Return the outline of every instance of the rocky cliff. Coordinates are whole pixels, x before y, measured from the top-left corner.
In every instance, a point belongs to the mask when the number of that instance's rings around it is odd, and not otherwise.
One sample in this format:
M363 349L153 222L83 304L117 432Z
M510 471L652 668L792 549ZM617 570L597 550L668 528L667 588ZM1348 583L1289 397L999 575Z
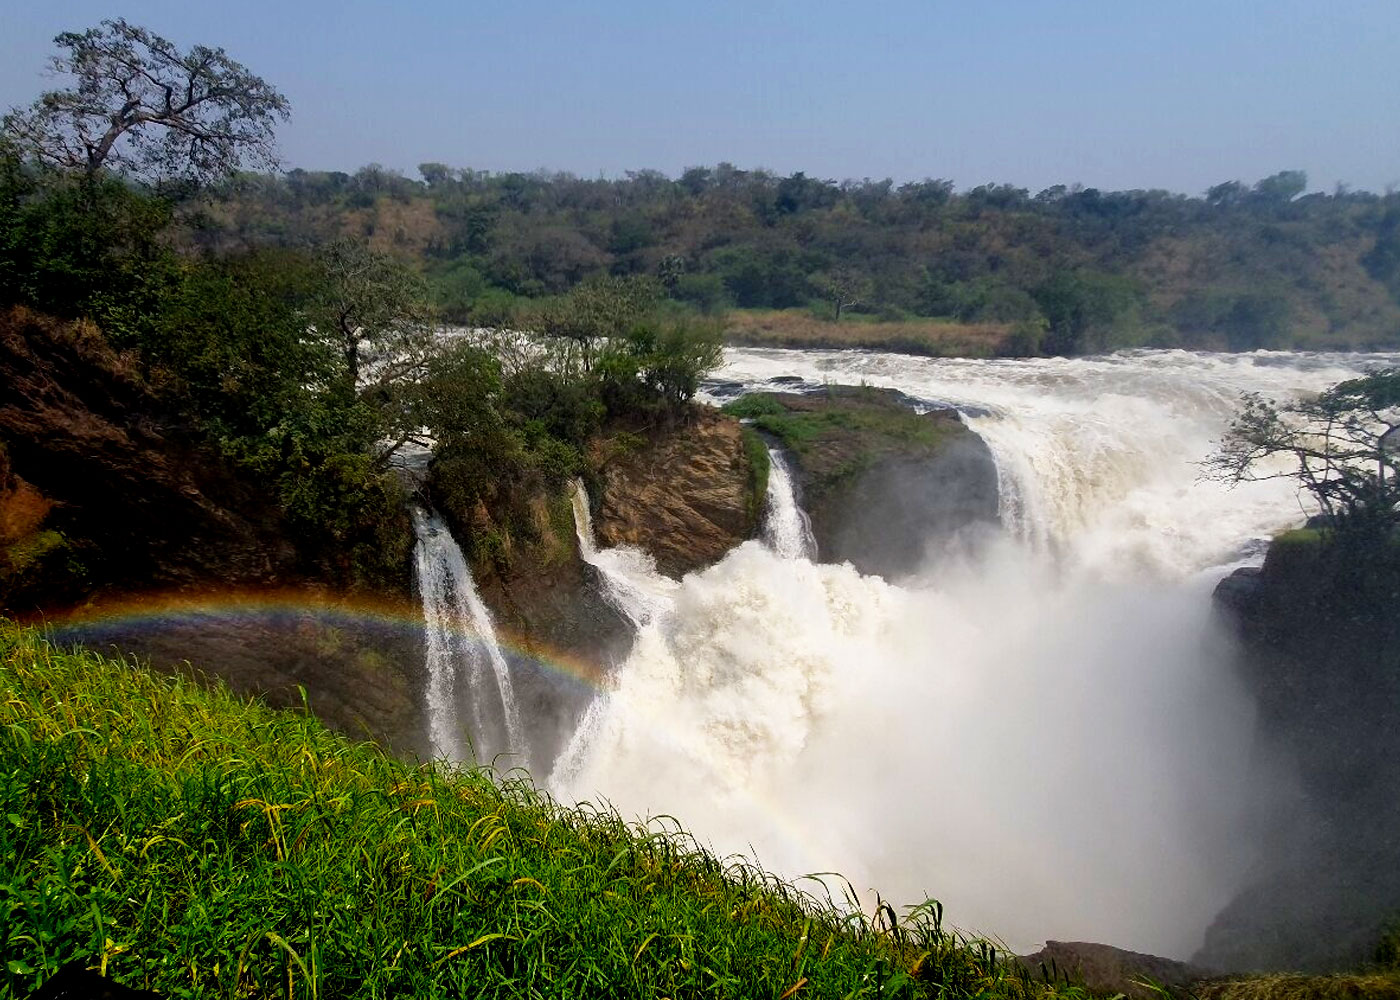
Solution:
M658 428L614 432L599 440L592 451L599 485L594 522L600 545L634 545L652 554L661 572L676 578L717 561L734 546L755 533L762 498L752 496L754 486L740 422L709 407L692 406L683 420Z
M472 560L475 580L502 633L533 751L540 759L551 760L606 673L626 656L632 644L632 626L604 599L593 569L580 559L568 483L518 483L493 506L479 500L463 510L433 471L426 482L426 494L452 524L454 535ZM755 531L757 504L739 422L707 408L693 407L683 419L650 428L612 427L593 441L588 451L594 526L600 546L635 545L652 555L661 571L676 576L713 563Z
M950 409L919 414L900 392L866 387L832 386L811 394L767 393L750 395L730 407L737 414L750 417L758 430L783 447L795 459L797 483L823 562L851 562L857 569L895 579L917 572L948 547L970 543L998 522L998 484L995 463L985 443Z
M412 625L411 574L405 544L401 586L371 597L393 605L405 628L386 630L341 601L330 579L319 577L287 528L274 497L227 465L149 389L129 360L113 351L95 330L15 310L0 319L0 612L15 615L69 609L80 622L62 635L147 658L173 670L185 662L226 679L237 691L297 705L304 688L311 708L331 725L410 751L422 751L422 636ZM592 571L579 557L567 484L509 483L501 511L478 502L461 509L441 505L472 562L481 592L498 620L538 747L548 748L570 729L598 679L629 650L632 635L626 621L604 601ZM739 421L696 406L682 417L654 426L612 426L588 449L599 544L634 544L652 553L662 571L677 575L709 564L754 532L760 507ZM275 591L280 605L271 613L247 614L226 605ZM100 607L113 600L139 607L139 615L103 615ZM182 605L197 593L204 610L153 612ZM430 474L424 488L434 503L438 497Z
M1239 570L1216 588L1216 607L1240 637L1243 678L1259 704L1262 755L1286 758L1298 775L1301 795L1269 818L1266 851L1251 886L1221 913L1210 929L1197 961L1224 968L1341 968L1369 958L1385 923L1400 913L1400 705L1400 538L1346 538L1305 530L1283 535L1270 546L1263 568Z
M309 577L273 497L206 446L144 383L129 360L111 349L98 332L82 323L61 323L17 308L0 317L0 549L0 612L21 617L42 612L49 623L83 622L59 628L58 637L147 658L164 669L186 667L224 678L239 693L264 695L275 704L301 705L303 687L311 708L328 722L356 736L373 736L401 750L421 750L418 699L422 639L366 625L332 606L325 588ZM248 597L275 589L281 606L272 614L248 610ZM191 599L206 599L204 611L187 612Z
M79 323L59 323L16 309L0 318L0 442L8 453L6 483L0 485L0 545L0 610L21 611L71 598L103 586L177 586L215 578L234 585L267 584L291 577L296 551L281 532L275 504L254 484L239 478L197 442L143 385L126 359L114 352L96 331Z

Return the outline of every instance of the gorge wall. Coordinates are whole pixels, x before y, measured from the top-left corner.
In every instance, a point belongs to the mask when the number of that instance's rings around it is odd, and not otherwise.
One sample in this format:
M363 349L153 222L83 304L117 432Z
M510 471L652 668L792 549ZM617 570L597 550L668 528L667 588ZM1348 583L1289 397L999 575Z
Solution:
M895 390L836 385L811 393L764 393L747 396L733 407L739 414L752 414L753 426L776 442L794 459L797 484L823 562L849 562L862 572L897 579L918 571L934 555L951 546L974 544L981 533L998 525L998 473L990 450L951 408L918 414L911 400Z
M1216 919L1196 960L1222 968L1344 968L1369 959L1387 923L1400 914L1400 754L1400 537L1331 538L1311 529L1287 533L1272 542L1262 569L1243 569L1222 581L1215 593L1217 612L1233 626L1240 640L1243 678L1258 705L1262 759L1283 756L1299 776L1297 796L1265 820L1265 850L1252 883Z

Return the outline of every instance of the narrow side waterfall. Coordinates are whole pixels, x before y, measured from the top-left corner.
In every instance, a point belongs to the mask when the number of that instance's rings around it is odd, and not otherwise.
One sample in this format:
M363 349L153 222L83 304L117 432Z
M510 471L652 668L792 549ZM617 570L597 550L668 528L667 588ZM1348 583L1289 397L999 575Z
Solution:
M629 546L598 549L591 518L590 501L582 481L575 481L572 502L577 537L582 560L599 571L604 598L639 629L668 611L672 604L672 597L679 584L658 572L652 559L647 553Z
M769 473L762 534L765 542L779 557L816 559L817 548L807 515L797 503L791 469L781 449L769 448Z
M529 766L526 743L505 657L500 649L491 617L477 590L461 550L446 524L436 515L416 508L412 515L416 534L415 560L426 628L427 703L430 740L434 753L454 761L472 761L505 769Z

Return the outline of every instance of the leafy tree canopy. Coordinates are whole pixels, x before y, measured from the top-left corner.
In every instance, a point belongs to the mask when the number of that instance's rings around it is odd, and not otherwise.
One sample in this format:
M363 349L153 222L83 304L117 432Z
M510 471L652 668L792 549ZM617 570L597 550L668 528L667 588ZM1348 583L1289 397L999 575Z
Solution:
M1207 467L1211 477L1233 483L1292 477L1317 504L1328 525L1336 529L1389 531L1400 524L1400 368L1390 368L1337 384L1315 398L1280 407L1255 393L1246 396L1241 410ZM1277 455L1290 460L1282 465L1269 461Z

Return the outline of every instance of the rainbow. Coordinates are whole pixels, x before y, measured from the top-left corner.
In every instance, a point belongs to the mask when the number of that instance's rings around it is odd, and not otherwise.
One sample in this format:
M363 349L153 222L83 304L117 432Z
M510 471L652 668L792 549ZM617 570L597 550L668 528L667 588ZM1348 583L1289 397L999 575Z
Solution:
M249 623L290 630L307 624L358 629L389 636L406 636L421 640L425 624L420 606L407 600L306 589L224 589L201 591L157 591L96 598L62 610L16 618L22 624L39 628L58 643L82 645L100 651L104 645L119 649L135 637L155 635L178 628L203 625L215 627ZM604 667L518 634L497 624L496 633L504 653L525 659L567 683L597 694L607 690ZM773 827L791 846L812 858L824 854L807 825L750 787L727 782L727 792L767 818ZM839 887L823 874L799 876L815 881L840 900ZM675 817L653 814L637 818L653 828ZM751 850L738 855L727 855L727 860L759 861ZM592 800L603 807L611 805L605 797ZM651 725L650 718L636 720Z
M420 605L407 600L368 595L334 593L316 589L283 588L279 589L224 589L200 591L158 591L97 598L56 612L19 617L20 623L40 628L59 641L95 647L104 644L121 645L120 640L189 626L251 623L289 629L309 623L330 627L352 628L382 635L421 637L425 625ZM496 633L504 653L528 661L556 677L596 692L602 690L604 671L600 665L497 624Z

